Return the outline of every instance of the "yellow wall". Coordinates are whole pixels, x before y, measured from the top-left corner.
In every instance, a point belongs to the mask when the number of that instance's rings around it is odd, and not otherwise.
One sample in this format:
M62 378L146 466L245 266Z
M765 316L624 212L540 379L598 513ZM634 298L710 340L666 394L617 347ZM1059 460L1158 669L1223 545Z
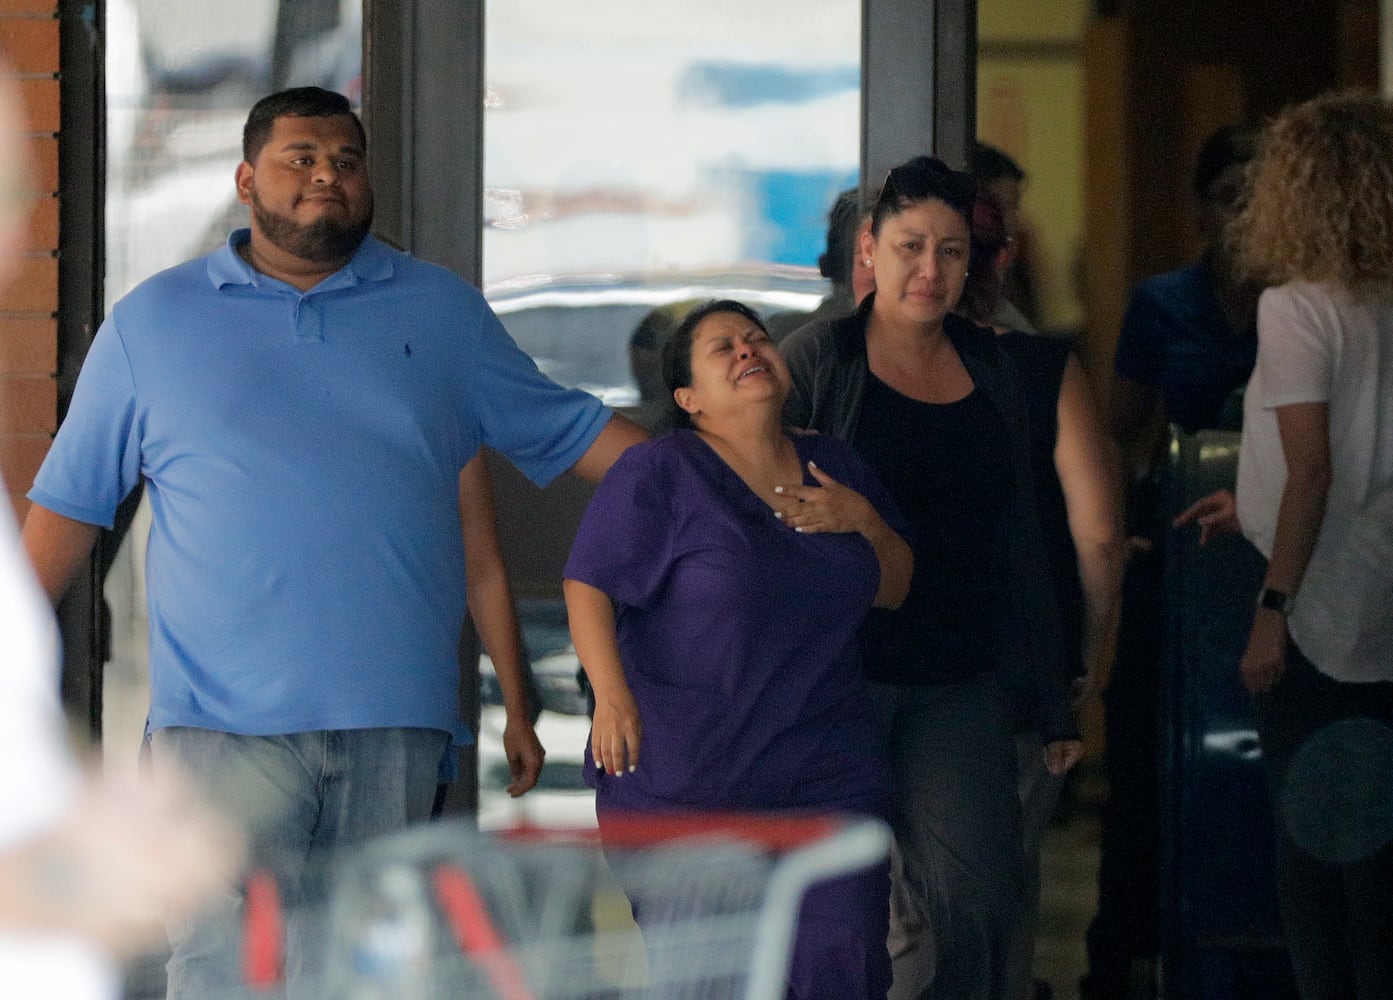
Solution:
M978 0L978 28L979 40L1062 40L1079 41L1090 15L1090 4L1082 0Z

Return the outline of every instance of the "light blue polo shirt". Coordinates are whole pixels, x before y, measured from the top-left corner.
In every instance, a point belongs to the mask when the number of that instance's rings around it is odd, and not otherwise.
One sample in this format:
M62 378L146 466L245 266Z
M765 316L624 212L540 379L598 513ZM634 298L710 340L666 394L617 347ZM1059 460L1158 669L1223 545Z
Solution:
M416 726L451 730L457 721L457 642L465 611L465 578L457 492L458 472L483 443L504 454L540 486L571 467L596 438L610 414L594 397L550 382L511 340L478 291L453 274L368 238L345 267L306 293L254 271L233 249L249 239L241 229L217 252L153 276L116 304L91 346L69 411L29 494L33 502L74 520L110 527L118 504L144 475L154 518L146 561L152 692L150 727L189 726L260 735L342 728Z

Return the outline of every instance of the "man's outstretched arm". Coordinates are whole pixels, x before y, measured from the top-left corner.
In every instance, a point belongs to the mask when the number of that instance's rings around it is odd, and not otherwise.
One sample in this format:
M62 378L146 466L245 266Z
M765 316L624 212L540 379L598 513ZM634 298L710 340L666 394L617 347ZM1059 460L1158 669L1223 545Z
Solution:
M620 454L631 445L648 440L650 435L643 427L618 413L613 413L601 432L571 469L577 475L592 482L599 482Z

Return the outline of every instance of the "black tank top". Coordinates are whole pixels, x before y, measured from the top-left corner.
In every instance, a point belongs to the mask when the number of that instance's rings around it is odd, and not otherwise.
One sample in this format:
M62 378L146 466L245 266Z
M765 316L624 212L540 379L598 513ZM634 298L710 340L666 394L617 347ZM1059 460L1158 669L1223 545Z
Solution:
M1011 475L1006 429L999 414L977 388L961 400L946 404L929 404L905 397L870 374L853 445L885 484L913 530L915 567L908 597L897 611L872 610L861 632L866 675L872 680L905 685L924 685L962 680L997 667L997 633L1006 604L1005 538L1002 523L1010 501Z
M1054 452L1058 435L1058 407L1065 367L1073 352L1071 344L1061 338L1011 331L1000 336L999 342L1015 360L1022 375L1022 387L1030 423L1031 462L1034 475L1037 508L1061 619L1062 634L1071 663L1081 675L1084 671L1083 652L1085 607L1076 549L1068 520L1067 504L1055 465Z

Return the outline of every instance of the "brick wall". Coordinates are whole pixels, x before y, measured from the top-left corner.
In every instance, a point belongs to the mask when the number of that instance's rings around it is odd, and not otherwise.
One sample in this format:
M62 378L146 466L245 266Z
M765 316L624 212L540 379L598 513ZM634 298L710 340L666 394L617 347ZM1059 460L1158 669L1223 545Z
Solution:
M1 265L8 276L0 288L0 472L20 517L29 505L24 498L57 426L57 392L55 374L57 368L58 236L59 25L56 0L0 0L0 44L10 77L23 105L22 144L29 159L30 206L27 229Z

